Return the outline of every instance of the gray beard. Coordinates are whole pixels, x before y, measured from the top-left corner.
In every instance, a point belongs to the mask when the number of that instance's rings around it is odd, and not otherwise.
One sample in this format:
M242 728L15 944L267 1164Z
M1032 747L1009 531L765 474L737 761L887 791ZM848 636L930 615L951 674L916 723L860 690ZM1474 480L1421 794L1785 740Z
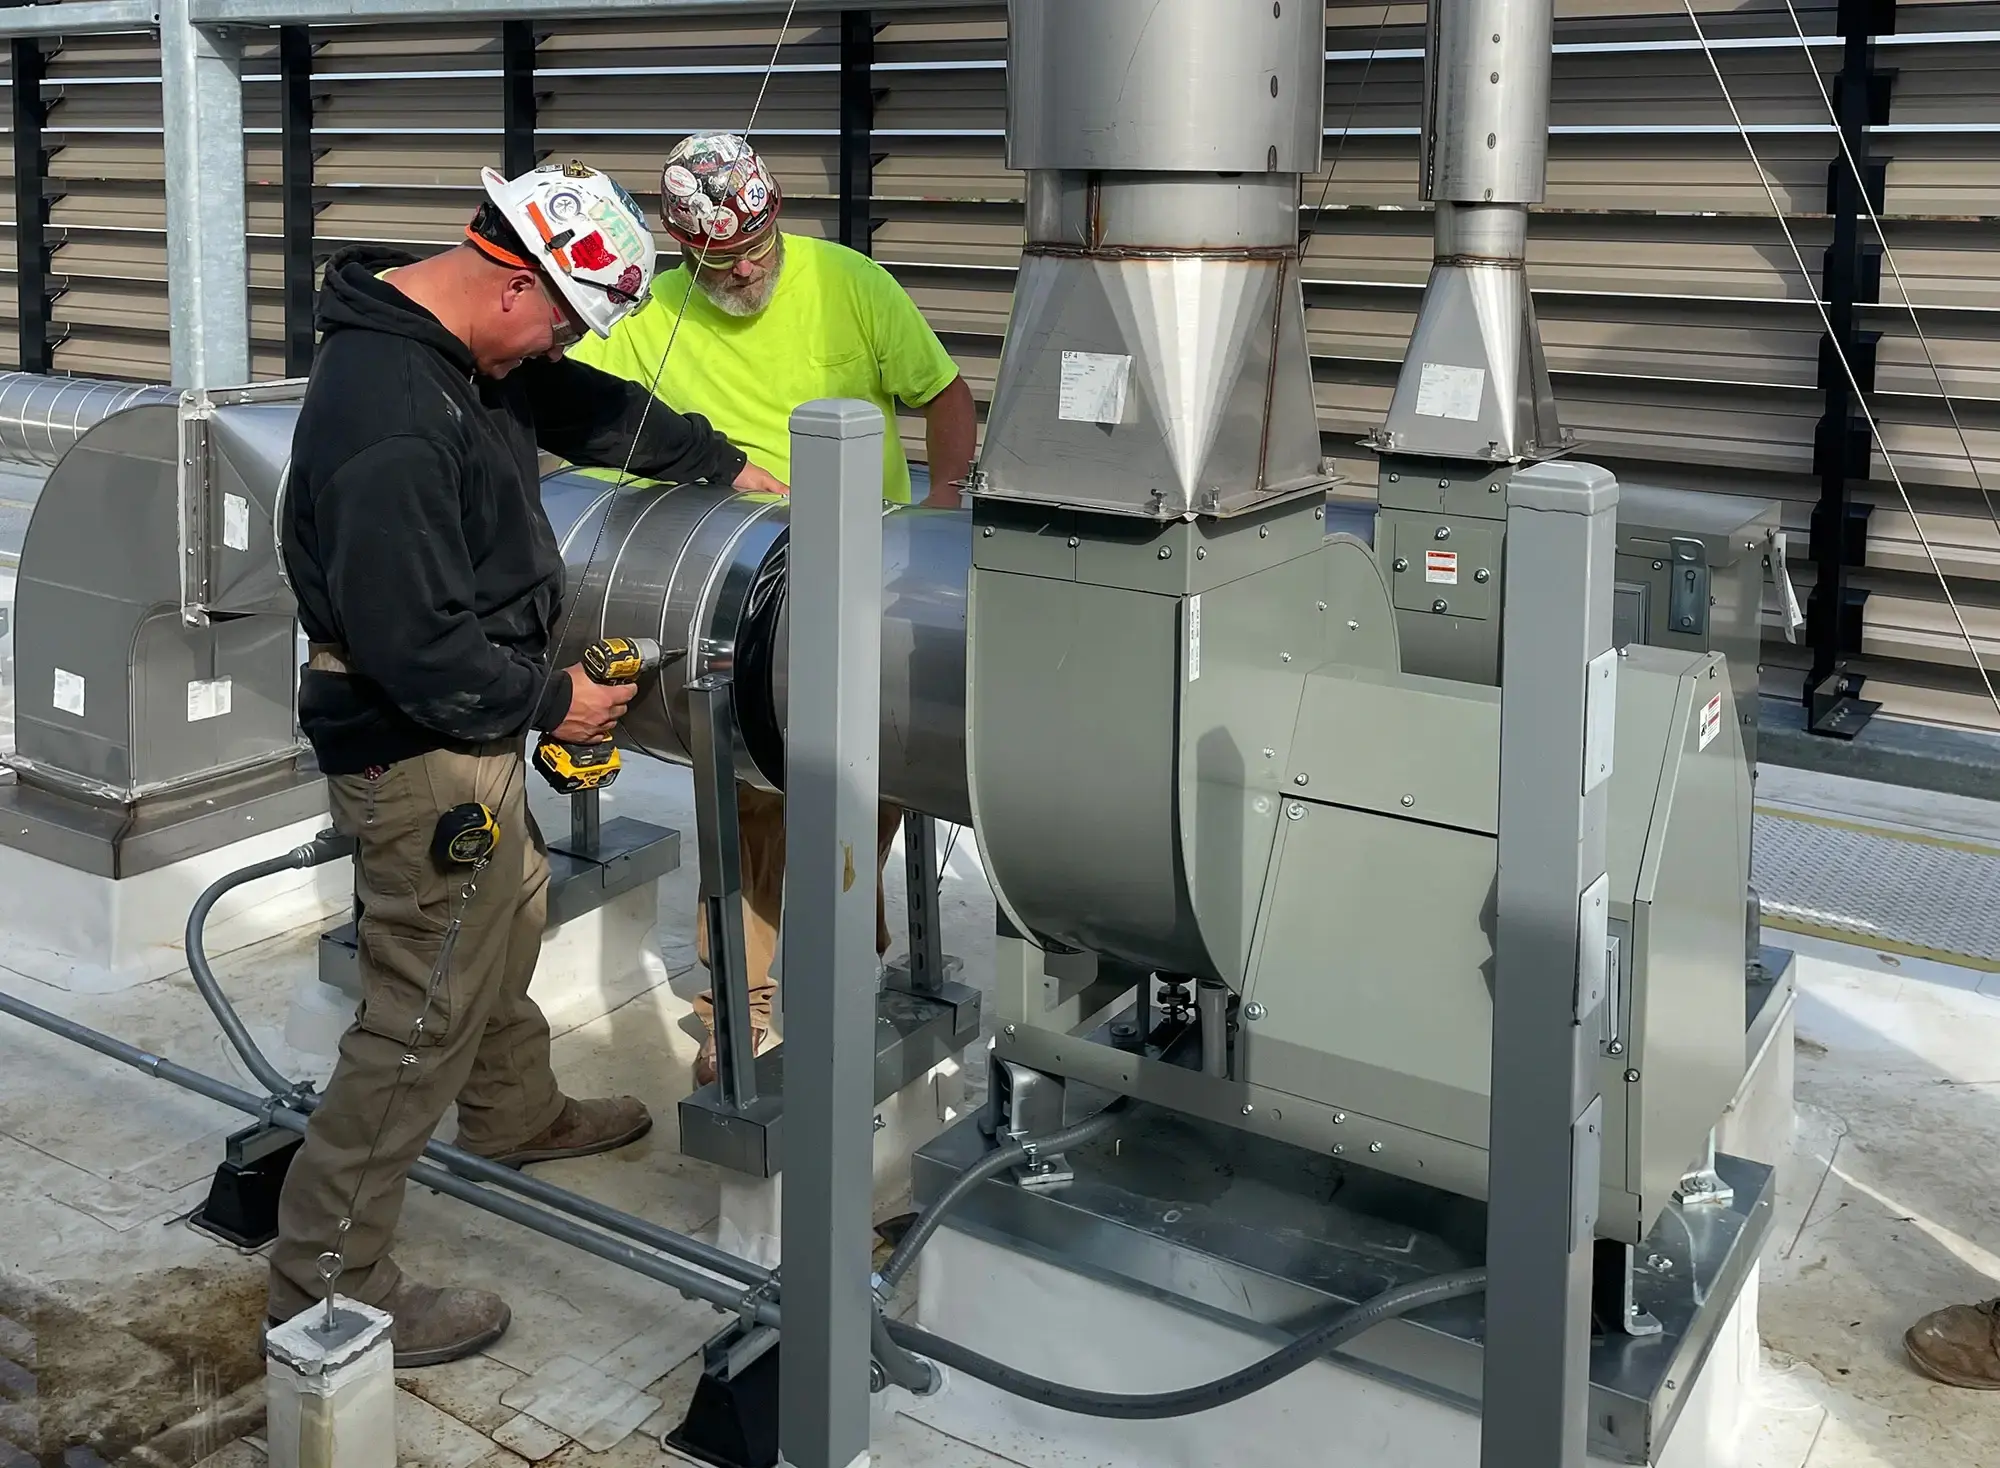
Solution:
M712 283L697 273L696 284L705 296L720 310L729 316L748 317L758 314L767 307L781 275L783 267L783 253L781 244L772 268L756 285L746 288L735 287L732 277L719 284Z

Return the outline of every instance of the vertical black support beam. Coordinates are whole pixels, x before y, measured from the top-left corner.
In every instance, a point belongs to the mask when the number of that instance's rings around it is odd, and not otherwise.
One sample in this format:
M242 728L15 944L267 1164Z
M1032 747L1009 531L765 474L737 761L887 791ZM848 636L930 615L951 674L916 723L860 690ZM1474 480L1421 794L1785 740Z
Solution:
M1822 286L1830 328L1820 347L1820 380L1826 407L1815 434L1814 465L1821 491L1811 519L1811 548L1817 576L1807 606L1807 635L1813 658L1805 689L1809 727L1817 733L1852 739L1880 705L1858 697L1864 678L1849 669L1848 660L1860 652L1865 589L1855 585L1852 572L1865 564L1869 505L1853 496L1853 485L1870 477L1874 445L1861 397L1873 390L1877 334L1860 329L1858 307L1879 300L1881 246L1864 223L1870 206L1882 210L1885 166L1871 157L1869 127L1887 121L1890 79L1877 71L1874 37L1894 30L1894 0L1839 0L1838 21L1843 40L1842 67L1832 94L1844 151L1837 152L1829 165L1828 200L1834 235L1824 258Z
M18 296L18 360L21 371L48 373L54 366L50 327L49 259L46 232L49 205L46 197L47 157L43 137L45 114L42 92L45 63L39 39L18 37L11 42L11 76Z
M314 174L312 72L312 43L309 29L301 26L279 27L284 340L285 370L287 377L305 376L310 370L315 347L314 316L316 294L314 272Z
M871 13L864 8L841 11L839 181L838 242L863 254L872 254L872 139L874 100L872 76L874 29Z
M739 1112L753 1105L758 1093L742 912L741 855L733 754L736 738L732 683L727 676L705 675L688 685L697 816L699 884L702 921L708 931L712 1010L720 1097Z
M903 835L905 846L910 954L909 959L910 989L919 994L941 994L945 982L940 907L940 874L936 821L918 810L904 812Z
M537 160L535 144L537 103L535 89L535 60L537 40L532 23L525 21L507 21L502 25L503 80L503 171L510 179L533 168Z

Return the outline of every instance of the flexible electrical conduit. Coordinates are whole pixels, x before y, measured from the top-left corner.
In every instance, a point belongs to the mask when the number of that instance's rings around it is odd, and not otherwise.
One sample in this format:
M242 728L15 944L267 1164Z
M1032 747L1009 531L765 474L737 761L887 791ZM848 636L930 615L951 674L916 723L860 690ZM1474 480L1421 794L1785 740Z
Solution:
M202 892L191 910L184 936L186 957L196 986L230 1042L254 1076L282 1104L307 1114L320 1104L311 1087L284 1076L259 1049L214 974L205 950L204 925L217 902L230 891L279 872L316 866L352 853L352 840L329 830L303 846L224 875ZM772 1272L720 1249L434 1139L425 1147L425 1156L460 1176L511 1191L540 1204L746 1285L763 1286L772 1280ZM529 1222L527 1226L549 1232L541 1223ZM461 1196L450 1187L437 1189Z
M1082 1415L1129 1420L1168 1419L1218 1408L1260 1391L1383 1322L1427 1306L1484 1292L1487 1272L1475 1268L1398 1286L1327 1318L1273 1352L1222 1379L1151 1395L1106 1393L1041 1378L915 1326L885 1319L878 1305L872 1326L873 1353L891 1381L917 1392L935 1391L940 1379L929 1362L939 1362L1029 1401ZM425 1153L445 1166L417 1164L411 1179L692 1295L735 1309L741 1294L720 1281L477 1185L492 1183L743 1284L767 1284L771 1274L712 1246L663 1229L445 1144L431 1142ZM265 1101L1 994L0 1008L169 1081L302 1133L317 1098L278 1071L260 1051L216 979L206 956L203 932L208 915L227 892L278 872L315 866L351 853L352 841L328 830L301 847L223 876L202 893L189 913L186 953L197 987L240 1056L276 1099ZM1003 1143L959 1174L908 1231L881 1272L881 1296L894 1290L948 1215L985 1182L1014 1166L1094 1140L1116 1126L1123 1103L1119 1101L1091 1118L1049 1136ZM764 1302L754 1312L760 1323L778 1325L777 1306Z
M1026 1400L1081 1415L1124 1420L1154 1420L1185 1416L1225 1406L1262 1390L1384 1322L1428 1306L1484 1292L1488 1273L1481 1268L1448 1273L1394 1287L1364 1302L1329 1315L1275 1351L1226 1376L1202 1384L1151 1394L1122 1394L1097 1391L1038 1377L923 1329L876 1315L874 1355L892 1381L920 1394L936 1389L938 1379L920 1357L942 1364ZM1053 1135L1001 1144L959 1174L920 1216L881 1270L880 1299L892 1292L949 1214L986 1181L1040 1153L1050 1154L1087 1143L1114 1129L1124 1104L1122 1099L1095 1116Z

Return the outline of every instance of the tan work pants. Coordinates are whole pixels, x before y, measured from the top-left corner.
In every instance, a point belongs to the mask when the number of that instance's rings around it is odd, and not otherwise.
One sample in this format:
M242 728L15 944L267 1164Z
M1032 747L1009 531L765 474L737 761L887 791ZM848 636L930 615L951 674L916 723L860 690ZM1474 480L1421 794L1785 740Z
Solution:
M341 776L328 779L333 825L355 839L362 1000L356 1022L342 1038L338 1063L283 1186L269 1288L269 1311L289 1318L321 1295L317 1258L338 1245L340 1219L349 1218L340 1291L366 1303L380 1303L396 1286L400 1273L387 1251L402 1207L406 1177L450 1103L458 1104L458 1145L487 1155L505 1151L551 1126L564 1104L550 1067L550 1029L529 994L546 916L548 869L544 847L527 811L522 747L503 741L471 753L436 752L390 766L376 778ZM499 816L500 846L465 898L468 869L441 870L428 851L440 816L452 806L482 801ZM448 966L425 1007L444 934L455 911L462 925Z
M742 907L752 1026L768 1033L778 983L769 976L777 950L785 861L785 812L784 797L741 783L737 787L741 861ZM882 871L904 815L898 806L882 803L878 818L877 951L885 954L891 941L886 917ZM704 910L698 908L697 958L706 967L709 963L709 938ZM704 993L691 1002L701 1025L713 1031L712 996Z

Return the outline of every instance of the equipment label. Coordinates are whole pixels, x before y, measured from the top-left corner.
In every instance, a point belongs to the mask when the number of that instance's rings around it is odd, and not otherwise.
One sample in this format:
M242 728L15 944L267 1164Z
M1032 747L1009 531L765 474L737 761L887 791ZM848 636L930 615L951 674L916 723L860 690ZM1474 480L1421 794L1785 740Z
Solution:
M245 497L226 493L223 500L223 542L226 548L245 552L249 547L249 502Z
M1422 366L1415 410L1418 415L1462 421L1475 421L1479 418L1485 378L1485 369L1425 362Z
M57 667L53 675L53 705L57 710L82 718L85 713L86 682L84 678Z
M1426 582L1434 583L1458 584L1458 553L1451 551L1432 550L1426 553Z
M189 682L187 698L188 709L187 716L190 723L221 717L230 713L232 704L232 680L226 677L212 680L194 680Z
M1062 355L1059 397L1059 416L1061 420L1116 425L1124 421L1132 362L1132 356L1070 351L1064 351Z
M1703 707L1700 720L1699 749L1704 751L1719 734L1722 723L1722 695L1718 691Z
M1201 665L1201 636L1202 596L1197 594L1190 597L1187 604L1188 647L1187 680L1192 682L1199 680Z

